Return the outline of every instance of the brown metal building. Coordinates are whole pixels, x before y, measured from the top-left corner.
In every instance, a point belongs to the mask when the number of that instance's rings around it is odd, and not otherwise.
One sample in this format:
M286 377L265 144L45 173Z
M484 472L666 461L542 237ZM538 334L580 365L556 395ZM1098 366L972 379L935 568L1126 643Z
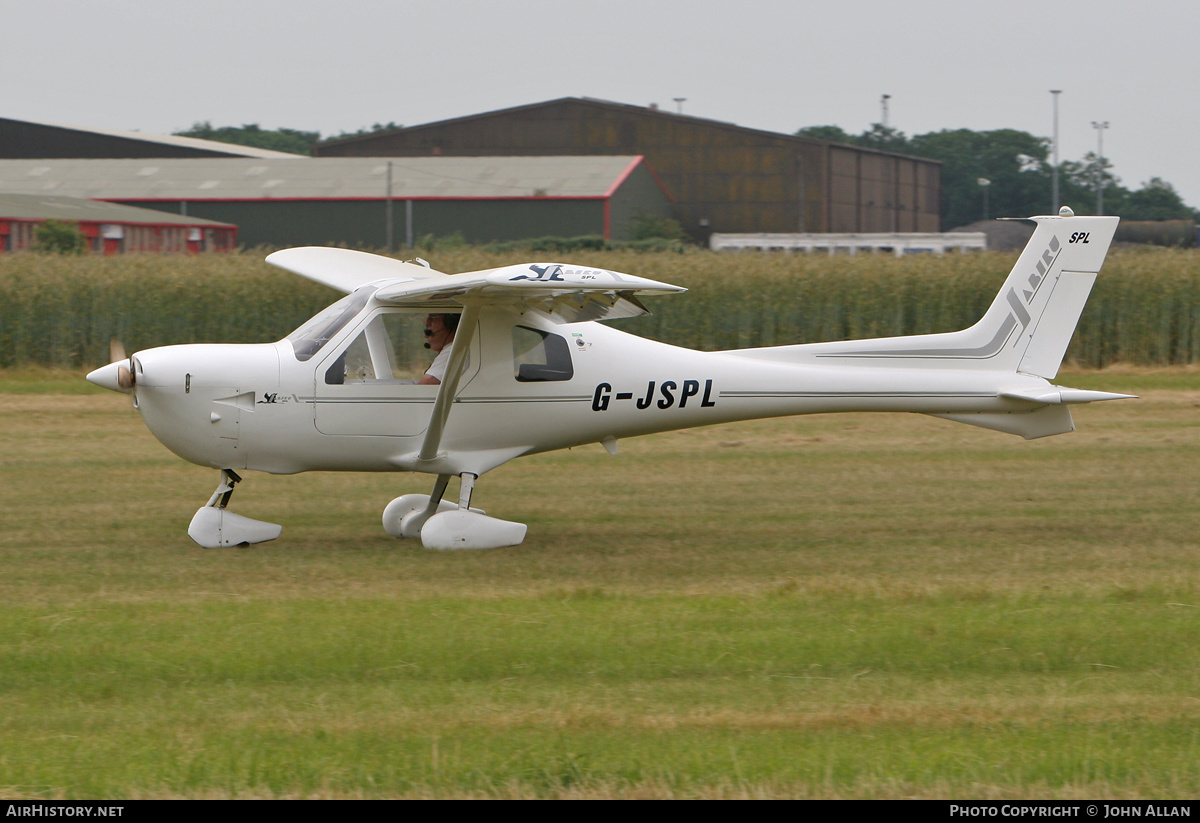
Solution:
M940 162L766 131L648 108L585 98L562 99L316 145L313 156L334 157L638 154L644 155L674 199L674 214L691 234L702 240L710 232L927 232L940 230Z

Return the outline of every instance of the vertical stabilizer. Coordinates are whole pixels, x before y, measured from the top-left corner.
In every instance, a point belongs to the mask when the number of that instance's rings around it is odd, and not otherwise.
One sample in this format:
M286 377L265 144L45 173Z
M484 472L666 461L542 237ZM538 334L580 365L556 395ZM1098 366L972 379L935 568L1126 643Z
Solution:
M1119 217L1036 217L1037 228L989 310L981 320L966 332L988 342L990 367L1027 373L1051 379L1056 376L1094 282L1110 246Z

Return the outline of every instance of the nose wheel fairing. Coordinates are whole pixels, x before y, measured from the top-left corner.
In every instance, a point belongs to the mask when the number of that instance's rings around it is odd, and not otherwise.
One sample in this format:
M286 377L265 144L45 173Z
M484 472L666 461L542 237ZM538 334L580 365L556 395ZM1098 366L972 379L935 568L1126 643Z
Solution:
M226 507L232 495L234 486L242 479L233 471L225 468L221 473L221 482L207 504L196 512L188 528L188 536L202 548L215 548L256 544L276 539L280 536L282 529L280 525L251 519L229 511Z

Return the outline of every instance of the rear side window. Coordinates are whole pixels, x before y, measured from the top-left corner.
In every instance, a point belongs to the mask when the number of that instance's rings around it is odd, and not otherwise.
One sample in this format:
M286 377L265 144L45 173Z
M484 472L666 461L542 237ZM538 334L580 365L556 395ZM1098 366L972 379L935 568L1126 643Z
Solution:
M512 336L514 359L514 377L519 382L541 382L570 380L573 376L573 366L567 341L561 336L540 330L522 326L514 326Z

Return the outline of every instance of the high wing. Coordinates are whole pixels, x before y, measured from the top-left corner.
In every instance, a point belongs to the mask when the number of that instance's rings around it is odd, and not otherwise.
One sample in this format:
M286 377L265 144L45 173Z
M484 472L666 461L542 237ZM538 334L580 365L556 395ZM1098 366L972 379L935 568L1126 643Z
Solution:
M338 248L306 247L278 251L265 258L269 263L347 292L369 283L379 286L374 299L388 304L418 308L457 308L469 303L524 305L540 310L560 323L567 323L638 316L649 313L637 296L685 292L684 288L648 279L593 267L553 263L516 265L452 275L382 256Z
M599 268L555 263L515 265L453 275L374 254L328 247L302 247L278 251L268 256L266 262L347 292L368 284L375 285L374 300L385 304L431 310L452 309L463 312L447 369L439 389L420 451L397 461L409 468L428 467L440 458L440 443L466 362L479 311L485 306L510 306L517 311L530 306L560 323L569 323L640 316L649 313L637 295L681 293L685 288Z
M378 281L410 281L445 275L423 266L369 253L333 247L295 247L274 252L264 259L268 263L345 292L349 293L366 284Z
M443 275L419 281L408 281L382 286L375 294L376 300L397 305L418 306L449 301L459 304L469 302L523 304L540 310L561 323L568 323L639 316L649 313L636 295L679 293L686 290L681 287L598 268L551 263L541 264L522 264L457 275Z

